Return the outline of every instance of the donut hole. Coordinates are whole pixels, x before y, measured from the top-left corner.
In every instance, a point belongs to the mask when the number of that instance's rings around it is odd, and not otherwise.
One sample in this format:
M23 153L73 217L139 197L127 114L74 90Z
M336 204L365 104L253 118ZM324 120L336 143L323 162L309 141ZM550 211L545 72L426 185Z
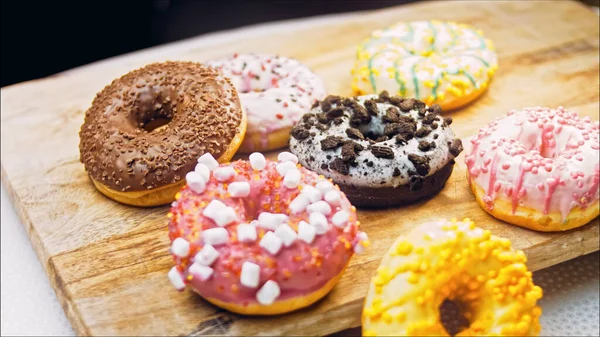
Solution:
M366 139L370 139L376 142L381 142L385 141L389 139L384 132L384 127L383 123L380 118L376 117L372 117L370 122L367 124L362 124L358 126L358 129Z
M144 124L143 129L147 131L148 132L157 131L164 128L171 122L171 118L163 117L159 117L149 121Z
M456 300L445 299L439 307L440 319L441 324L449 335L454 336L470 326L470 322L465 316L465 304L460 301Z
M175 101L175 97L173 97L172 93L167 91L158 91L150 89L141 93L136 103L131 116L135 125L139 128L144 130L147 132L156 132L166 128L172 120L174 115L171 102Z

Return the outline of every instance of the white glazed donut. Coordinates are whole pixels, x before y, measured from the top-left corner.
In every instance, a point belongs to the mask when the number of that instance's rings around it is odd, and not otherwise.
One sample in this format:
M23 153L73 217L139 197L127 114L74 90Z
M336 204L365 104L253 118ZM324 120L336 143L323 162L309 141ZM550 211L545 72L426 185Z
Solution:
M291 132L290 149L304 166L331 179L338 184L355 206L368 207L382 207L407 203L433 195L441 189L452 171L454 159L462 150L462 144L450 128L451 118L442 118L440 106L427 107L423 102L389 95L385 91L379 95L369 95L343 99L338 96L329 96L301 119Z
M326 94L326 90L322 80L307 67L296 60L284 57L264 54L235 54L229 57L207 62L208 65L218 68L227 77L231 79L239 94L242 105L248 115L248 124L246 137L240 148L240 152L266 151L287 146L290 128L307 112L315 101L324 98Z
M483 209L495 217L513 224L541 231L563 231L584 225L599 215L599 188L600 178L599 155L599 125L588 118L580 118L576 114L561 107L555 109L532 107L518 111L513 109L507 116L495 120L480 130L478 134L471 140L472 149L465 159L468 169L469 182L478 202Z
M427 105L438 104L445 110L450 110L471 102L485 90L497 67L497 59L491 41L485 39L482 33L466 25L451 22L429 21L416 21L396 24L385 29L374 31L370 37L358 46L357 59L353 71L353 90L357 95L377 93L384 90L407 97L413 97L424 101Z

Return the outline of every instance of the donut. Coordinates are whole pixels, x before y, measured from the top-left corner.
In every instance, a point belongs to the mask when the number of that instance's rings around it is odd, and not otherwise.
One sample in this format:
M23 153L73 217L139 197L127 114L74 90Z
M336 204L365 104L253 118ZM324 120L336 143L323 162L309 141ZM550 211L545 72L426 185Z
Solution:
M478 229L468 218L462 221L444 220L428 222L414 228L405 236L399 237L387 251L370 283L362 314L363 336L450 336L515 336L538 335L540 331L539 318L542 310L535 304L542 296L542 289L532 283L532 274L526 267L526 257L522 251L513 251L509 240L491 235L489 230ZM440 316L440 307L448 301L458 306L465 322L456 322Z
M201 155L210 153L221 162L230 160L243 140L247 123L245 113L241 108L238 95L230 81L214 69L190 62L167 62L151 64L133 71L115 80L98 93L89 109L85 112L85 119L80 131L80 159L98 191L110 198L122 203L137 206L153 206L170 203L185 182L185 174L194 169L199 157L207 159ZM215 162L205 162L210 168L219 164Z
M428 107L422 102L412 98L407 99L390 95L385 90L379 95L368 95L351 98L342 98L338 96L328 96L318 104L295 125L291 132L290 149L299 159L300 163L311 170L330 178L337 183L356 207L385 207L409 203L431 196L441 190L452 172L455 158L463 150L461 139L455 138L450 126L452 119L439 116L442 111L438 105Z
M355 64L352 70L353 80L353 90L357 95L372 94L384 90L404 96L423 100L427 105L438 104L445 110L452 110L471 102L485 91L498 66L497 58L490 40L485 39L482 32L466 25L452 22L430 21L418 21L397 24L375 32L358 46Z
M529 107L521 110L512 110L505 116L496 119L483 128L471 139L472 149L465 158L468 181L478 203L486 212L499 219L512 224L539 231L564 231L586 224L599 215L599 184L600 178L599 155L599 121L593 122L588 117L581 118L575 113L560 107L556 109L541 107Z
M248 127L245 139L240 148L240 153L262 152L280 148L287 146L290 130L303 114L307 112L315 101L322 99L326 96L326 90L321 79L306 66L296 60L280 56L263 54L233 54L232 56L207 62L208 65L218 68L224 75L231 79L238 91L242 105L248 116Z
M260 153L251 154L248 161L241 160L221 165L213 170L201 164L186 176L187 184L178 195L169 213L169 234L175 265L168 273L168 277L177 290L183 290L187 285L210 303L232 312L249 315L272 315L293 311L312 304L327 294L340 279L352 255L363 251L369 244L367 233L360 232L355 209L337 186L326 179L298 165L296 157L288 152L281 152L278 162L268 160Z

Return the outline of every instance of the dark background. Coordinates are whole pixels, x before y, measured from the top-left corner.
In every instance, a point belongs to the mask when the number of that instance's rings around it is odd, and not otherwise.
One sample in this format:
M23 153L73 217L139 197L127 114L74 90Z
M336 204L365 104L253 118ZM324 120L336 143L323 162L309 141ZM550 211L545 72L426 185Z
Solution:
M158 0L136 1L131 0L113 1L82 0L77 2L57 0L2 0L2 86L46 76L81 65L109 57L209 32L239 27L251 24L333 13L337 13L381 8L416 1L412 0L340 0L236 1L218 0L210 1Z

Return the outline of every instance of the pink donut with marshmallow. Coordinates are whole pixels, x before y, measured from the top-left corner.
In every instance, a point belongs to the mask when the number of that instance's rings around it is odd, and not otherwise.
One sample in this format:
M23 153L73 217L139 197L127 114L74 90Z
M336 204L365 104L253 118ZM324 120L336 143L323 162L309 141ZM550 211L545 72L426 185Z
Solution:
M477 201L484 210L495 217L513 224L540 231L562 231L578 227L588 223L599 214L599 188L600 176L599 153L599 124L561 107L554 109L538 107L531 107L519 111L515 110L510 111L507 116L495 120L485 127L471 140L472 148L465 158L469 183Z
M295 155L288 152L281 152L277 162L268 160L260 153L251 154L248 161L238 161L218 165L208 154L201 157L195 170L186 176L187 184L176 197L169 214L169 234L175 265L167 275L178 291L189 286L209 302L232 312L251 315L268 315L284 313L310 305L327 294L339 280L353 253L361 253L369 243L366 233L360 232L355 209L338 187L326 179L300 166Z

